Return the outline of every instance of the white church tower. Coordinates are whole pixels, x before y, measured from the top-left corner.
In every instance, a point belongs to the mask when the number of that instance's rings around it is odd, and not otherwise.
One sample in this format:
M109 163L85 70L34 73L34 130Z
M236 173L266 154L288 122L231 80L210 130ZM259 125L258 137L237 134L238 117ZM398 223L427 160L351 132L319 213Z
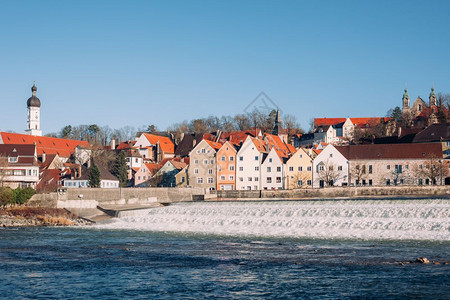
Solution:
M32 89L31 87L32 92L32 96L27 100L27 113L28 111L27 120L27 126L26 133L30 135L38 136L42 136L42 132L40 126L40 108L41 104L40 100L36 96L37 87L33 84Z

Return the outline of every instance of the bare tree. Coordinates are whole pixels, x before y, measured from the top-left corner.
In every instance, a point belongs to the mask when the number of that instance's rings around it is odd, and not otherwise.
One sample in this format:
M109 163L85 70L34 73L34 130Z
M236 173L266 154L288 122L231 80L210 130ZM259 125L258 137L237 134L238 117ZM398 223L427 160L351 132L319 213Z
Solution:
M349 181L350 181L354 180L356 185L361 185L363 180L364 180L367 178L367 174L366 165L362 165L356 164L357 165L353 165L350 170L350 177Z
M9 164L8 163L8 158L4 155L0 154L0 187L3 187L3 183L7 173L7 168Z
M341 173L338 169L336 163L331 160L327 159L326 161L323 161L318 164L318 176L319 180L323 182L324 185L334 186L335 182L341 177Z
M429 182L429 184L435 185L439 184L443 184L444 179L448 174L448 163L441 158L439 158L434 155L430 155L423 163L419 163L414 166L414 172L416 176L420 179L424 179Z
M297 172L295 173L288 178L288 189L295 189L308 187L307 182L307 180L311 180L311 175L308 173L310 172Z
M234 117L234 121L236 125L236 128L240 130L247 130L251 128L251 124L250 121L246 115L242 114L239 114Z

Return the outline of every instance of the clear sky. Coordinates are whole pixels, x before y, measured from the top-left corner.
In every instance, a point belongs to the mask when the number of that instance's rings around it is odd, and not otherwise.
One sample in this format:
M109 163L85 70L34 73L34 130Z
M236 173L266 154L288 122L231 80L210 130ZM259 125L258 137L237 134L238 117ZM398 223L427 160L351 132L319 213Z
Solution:
M35 80L41 102L41 125L44 133L59 131L65 125L93 124L108 125L113 128L154 124L163 129L176 122L214 115L234 115L241 112L263 90L283 111L294 115L305 130L312 117L359 117L384 116L389 109L400 105L405 84L413 101L418 95L427 100L433 83L437 92L450 93L450 1L261 1L55 1L2 1L0 12L0 130L24 131L26 127L26 101L31 95L30 87Z

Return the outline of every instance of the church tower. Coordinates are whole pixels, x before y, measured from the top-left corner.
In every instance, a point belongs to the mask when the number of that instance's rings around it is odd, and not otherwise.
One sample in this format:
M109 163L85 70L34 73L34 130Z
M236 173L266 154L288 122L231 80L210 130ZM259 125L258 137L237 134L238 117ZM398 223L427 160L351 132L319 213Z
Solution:
M277 108L277 110L276 114L274 127L272 133L274 135L279 135L282 128L282 123L281 116L279 108Z
M434 91L434 87L432 87L431 90L429 97L429 107L431 108L433 106L437 106L437 100L436 95Z
M32 89L31 87L32 95L27 101L27 126L26 133L30 135L38 136L42 136L42 132L40 126L40 108L41 104L40 99L36 97L37 87L33 84Z
M409 96L407 92L407 88L405 88L402 100L402 112L404 113L408 111L409 111L410 105L410 101Z

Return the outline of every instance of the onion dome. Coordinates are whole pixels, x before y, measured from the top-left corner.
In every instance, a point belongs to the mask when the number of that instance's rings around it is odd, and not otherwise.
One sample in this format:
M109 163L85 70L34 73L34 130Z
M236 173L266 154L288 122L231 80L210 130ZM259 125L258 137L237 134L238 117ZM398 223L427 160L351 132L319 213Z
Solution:
M37 88L33 83L32 89L31 87L32 92L32 96L27 100L27 107L40 107L41 105L41 103L38 97L36 97Z

